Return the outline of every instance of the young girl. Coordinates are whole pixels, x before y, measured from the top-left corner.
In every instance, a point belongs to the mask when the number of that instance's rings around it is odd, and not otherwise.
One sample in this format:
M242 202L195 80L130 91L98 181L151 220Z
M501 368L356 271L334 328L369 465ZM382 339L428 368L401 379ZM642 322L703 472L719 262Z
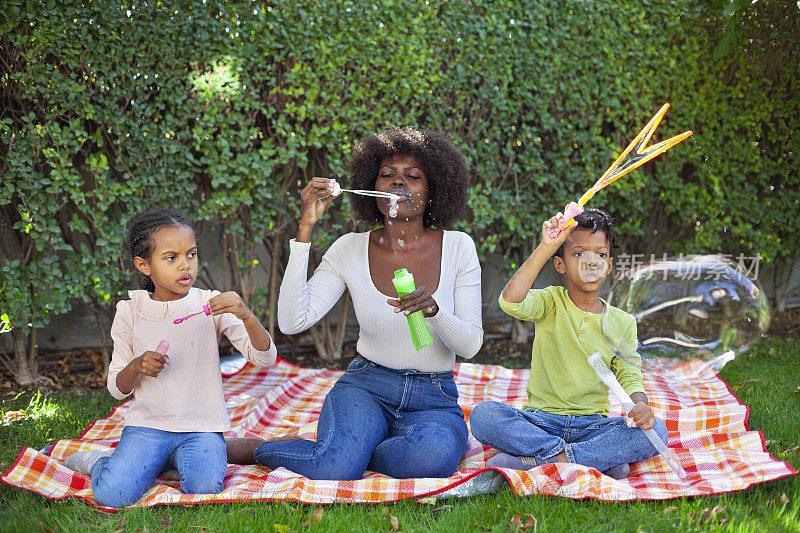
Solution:
M167 208L139 214L131 224L129 239L134 265L145 277L139 290L129 291L130 300L119 302L111 331L114 347L108 378L108 389L115 398L122 399L135 392L125 416L125 425L118 445L113 452L79 452L66 458L64 465L91 477L93 494L98 504L113 508L125 507L137 501L164 469L176 468L180 474L182 490L187 493L216 493L222 490L227 466L226 449L223 433L231 428L225 407L219 362L218 341L223 333L252 364L271 367L276 359L276 350L267 331L237 294L192 288L198 272L197 244L192 224L180 213ZM203 310L206 304L212 316L202 313L176 325L175 320ZM162 340L170 343L166 354L155 352Z

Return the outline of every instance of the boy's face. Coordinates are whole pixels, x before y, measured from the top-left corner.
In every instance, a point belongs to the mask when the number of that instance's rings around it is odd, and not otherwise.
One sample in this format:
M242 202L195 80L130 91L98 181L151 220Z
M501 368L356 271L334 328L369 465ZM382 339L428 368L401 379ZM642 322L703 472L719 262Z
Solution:
M573 287L586 292L594 292L599 290L611 270L612 262L610 251L610 244L604 231L597 231L593 234L590 229L576 228L564 242L564 258L554 257L554 265L557 271L565 277L567 288Z

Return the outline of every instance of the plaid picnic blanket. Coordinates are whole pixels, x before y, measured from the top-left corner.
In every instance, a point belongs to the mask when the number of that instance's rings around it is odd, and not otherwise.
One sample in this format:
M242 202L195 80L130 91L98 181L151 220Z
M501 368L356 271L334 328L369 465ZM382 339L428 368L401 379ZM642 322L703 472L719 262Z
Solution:
M526 471L498 469L517 495L541 494L603 500L667 499L685 496L708 495L745 489L755 484L797 474L788 463L776 460L767 452L761 433L747 429L748 410L709 365L698 360L686 363L667 374L645 374L645 389L656 414L666 422L671 446L689 477L682 482L659 456L632 466L629 478L617 481L601 474L595 469L573 464L549 464ZM457 472L445 479L396 479L370 472L357 481L313 481L282 468L271 471L259 466L229 465L222 493L210 495L183 494L176 471L166 471L134 506L142 507L166 504L191 504L239 501L297 501L307 503L360 502L365 503L385 502L436 494L460 488L470 488L469 482L493 472L485 467L487 459L498 452L471 439ZM233 426L228 436L272 436L292 432L314 439L317 419L326 394L340 375L340 371L301 368L280 360L273 368L263 369L247 365L240 371L224 377L226 404ZM57 440L45 454L26 447L2 480L6 483L56 500L73 496L95 506L88 477L73 472L58 462L75 451L115 446L121 433L127 402L116 407L109 416L93 423L77 440ZM512 370L499 366L458 363L454 369L462 407L467 419L473 406L484 400L497 400L521 408L526 398L527 370ZM620 406L612 396L611 415L620 415Z

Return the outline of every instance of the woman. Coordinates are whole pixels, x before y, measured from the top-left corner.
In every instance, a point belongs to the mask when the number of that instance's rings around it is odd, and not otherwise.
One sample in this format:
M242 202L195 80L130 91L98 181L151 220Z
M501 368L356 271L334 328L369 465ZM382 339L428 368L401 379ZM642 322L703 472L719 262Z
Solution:
M292 440L229 439L230 462L256 462L270 468L283 467L313 479L353 480L361 478L367 469L396 478L452 476L466 449L468 434L452 374L456 354L467 359L475 355L482 343L480 267L473 240L465 233L436 229L432 226L446 227L458 219L467 202L467 169L462 155L446 136L436 131L395 128L367 138L356 147L350 167L353 187L399 194L396 216L390 217L389 199L357 196L351 197L358 219L383 226L368 232L345 234L330 247L310 280L306 281L312 229L333 198L329 179L313 178L301 192L301 219L296 240L289 241L291 250L278 301L278 323L282 332L292 334L307 330L329 311L346 289L350 291L360 330L356 357L326 397L319 418L316 442L296 437ZM422 309L435 343L418 351L413 349L406 315ZM396 269L405 268L413 274L417 290L399 299L391 280Z

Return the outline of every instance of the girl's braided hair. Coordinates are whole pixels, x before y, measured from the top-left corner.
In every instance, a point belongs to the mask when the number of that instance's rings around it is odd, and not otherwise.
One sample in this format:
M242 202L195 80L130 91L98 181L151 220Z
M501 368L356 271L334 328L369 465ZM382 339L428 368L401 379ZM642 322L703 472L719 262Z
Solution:
M129 246L132 258L139 257L149 261L154 245L153 235L160 229L165 227L182 226L188 227L194 231L194 227L187 217L177 210L166 208L161 208L140 213L131 221L129 229ZM140 280L140 288L151 292L155 292L155 285L148 275Z

